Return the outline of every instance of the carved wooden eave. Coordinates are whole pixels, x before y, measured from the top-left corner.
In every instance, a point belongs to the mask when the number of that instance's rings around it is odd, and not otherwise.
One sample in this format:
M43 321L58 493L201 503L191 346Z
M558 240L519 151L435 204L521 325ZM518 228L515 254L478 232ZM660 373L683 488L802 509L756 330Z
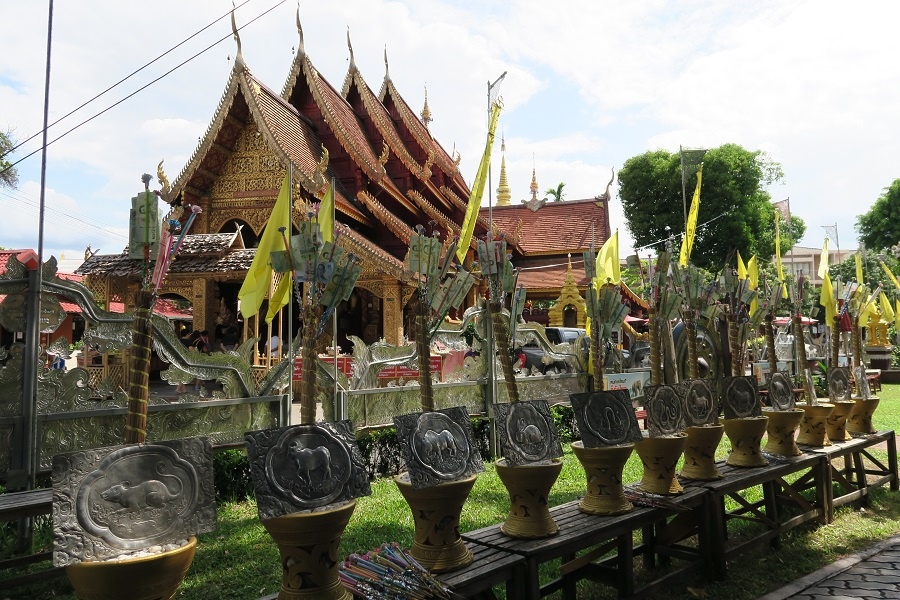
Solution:
M407 193L422 209L425 214L443 228L448 233L447 238L458 237L462 228L440 211L432 204L419 192L415 190L409 190Z
M387 72L378 95L378 99L382 105L386 105L386 98L390 97L402 121L426 154L430 152L434 153L434 162L442 170L449 180L453 181L460 191L468 195L469 189L457 165L443 148L432 136L419 117L411 108L396 89Z
M381 273L394 279L403 280L404 276L403 262L370 241L354 230L342 224L335 224L338 245L346 250L355 254L361 258L364 270L366 266L371 266L376 273Z
M442 193L465 215L467 208L467 201L460 198L453 190L443 185L441 188ZM478 214L476 221L481 227L484 232L491 230L491 223L486 219L482 215ZM497 237L501 232L499 228L497 228L496 224L493 224L493 237Z
M251 76L241 79L241 89L250 100L247 104L260 134L264 136L268 146L283 165L294 165L293 178L314 198L321 197L334 173L328 168L324 174L319 171L319 163L322 158L322 143L309 124L294 107L273 91ZM335 198L335 210L366 226L373 226L373 221L350 201L340 187L336 185Z
M381 136L387 143L392 153L397 157L410 173L414 175L434 197L440 200L448 210L452 208L431 180L431 166L427 158L421 166L415 159L402 139L386 107L382 104L362 77L353 61L348 71L341 94L346 100L354 87L359 94L364 108ZM435 156L433 151L428 157L433 161Z
M399 219L370 194L365 191L360 191L357 197L379 221L386 226L391 233L403 243L407 246L415 233L408 225Z
M222 144L217 144L217 136L226 124L233 127L239 127L244 126L242 120L228 116L240 87L240 75L246 71L246 65L236 63L232 69L229 78L212 119L197 147L172 185L169 192L163 195L163 200L170 204L174 204L185 191L190 191L192 195L201 196L204 192L203 188L192 183L192 179L199 171L204 160L214 145L225 148Z

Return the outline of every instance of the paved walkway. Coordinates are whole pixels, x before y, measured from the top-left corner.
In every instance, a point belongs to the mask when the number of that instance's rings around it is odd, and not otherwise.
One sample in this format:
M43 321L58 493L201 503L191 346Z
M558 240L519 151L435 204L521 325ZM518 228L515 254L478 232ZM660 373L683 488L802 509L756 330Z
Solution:
M897 535L866 550L838 561L764 596L758 600L848 600L860 598L883 599L900 599L900 535Z

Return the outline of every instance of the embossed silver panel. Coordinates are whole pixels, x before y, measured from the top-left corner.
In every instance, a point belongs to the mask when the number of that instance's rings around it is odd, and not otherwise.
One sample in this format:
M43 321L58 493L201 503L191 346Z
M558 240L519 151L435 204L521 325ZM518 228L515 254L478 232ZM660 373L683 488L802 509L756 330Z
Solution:
M570 400L581 435L584 446L590 448L615 445L639 441L642 435L629 394L626 390L613 390L570 395Z
M260 519L268 519L372 494L363 458L358 448L350 420L333 423L319 423L264 430L247 433L245 437Z
M753 376L740 376L722 378L722 390L721 395L722 399L724 416L726 419L743 418L757 416L761 416L761 406L758 399L756 380Z
M700 426L713 423L718 415L719 411L719 404L717 394L712 380L704 379L681 381L674 385L677 394L682 398L683 410L686 426Z
M509 466L517 466L560 457L563 455L558 432L550 412L547 400L534 400L536 401L494 404L495 422L500 443L501 452Z
M54 455L52 477L53 485L54 565L59 566L85 561L103 560L152 547L176 542L198 534L214 530L216 526L215 492L213 483L211 446L204 437L165 442L109 447Z
M831 400L840 400L851 399L852 393L852 387L850 381L850 370L846 367L832 367L828 373L828 386L829 396Z
M462 407L454 407L438 411L403 415L393 418L402 455L405 461L412 486L417 489L428 487L448 481L461 480L484 470L482 459L474 444L471 422L467 410Z
M770 405L776 410L781 411L786 411L794 409L796 403L791 380L787 374L780 372L774 372L769 379L767 387Z
M681 397L673 386L667 385L645 386L645 407L647 414L649 433L651 437L670 435L683 431L685 424L684 408Z

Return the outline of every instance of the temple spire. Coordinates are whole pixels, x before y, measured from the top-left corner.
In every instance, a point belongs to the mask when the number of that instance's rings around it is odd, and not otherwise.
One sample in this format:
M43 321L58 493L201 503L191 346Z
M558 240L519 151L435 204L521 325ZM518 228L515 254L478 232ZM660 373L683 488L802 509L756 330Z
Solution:
M498 188L497 189L497 206L510 206L511 192L508 182L505 159L505 153L506 149L505 144L505 135L502 136L501 150L502 154L500 175Z
M296 15L296 25L298 33L299 38L298 45L298 52L305 55L304 36L300 19L299 2L298 0Z
M351 42L349 28L348 24L347 31L347 43L349 51L350 59L350 67L351 69L355 68L355 60L352 46Z
M536 178L536 170L533 165L533 169L532 180L530 186L530 190L532 195L530 200L533 202L539 202L537 196L539 188Z
M235 6L233 1L233 4L231 14L231 22L233 34L237 47L235 62L235 67L242 68L246 66L243 59L242 53L241 42L235 20Z
M427 86L426 84L425 91L425 96L424 105L421 114L421 118L426 128L427 128L432 120L432 114L428 104L428 99Z

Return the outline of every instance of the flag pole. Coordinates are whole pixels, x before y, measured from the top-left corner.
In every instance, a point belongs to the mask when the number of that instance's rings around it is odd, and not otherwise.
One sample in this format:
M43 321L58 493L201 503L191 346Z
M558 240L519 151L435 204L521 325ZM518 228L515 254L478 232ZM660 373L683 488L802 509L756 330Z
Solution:
M338 395L338 348L337 339L338 335L337 320L337 304L332 312L333 360L334 358L334 376L333 399L333 412L335 421L341 420L344 416L342 406L339 406ZM335 240L334 231L336 223L336 210L335 189L334 190L335 181L333 175L330 182L332 198L331 209L332 244Z
M287 416L287 424L291 425L291 419L293 400L293 381L295 365L293 343L293 305L294 301L293 294L293 290L289 290L288 315L287 340L288 344L286 353L289 361L290 375L288 387L288 404L289 408ZM289 162L288 170L289 184L289 203L290 209L288 215L288 225L290 229L287 231L288 241L292 235L293 217L293 163ZM288 247L288 258L292 263L292 258L290 254L290 247ZM291 276L296 278L296 274L292 272ZM293 287L293 279L290 286Z

